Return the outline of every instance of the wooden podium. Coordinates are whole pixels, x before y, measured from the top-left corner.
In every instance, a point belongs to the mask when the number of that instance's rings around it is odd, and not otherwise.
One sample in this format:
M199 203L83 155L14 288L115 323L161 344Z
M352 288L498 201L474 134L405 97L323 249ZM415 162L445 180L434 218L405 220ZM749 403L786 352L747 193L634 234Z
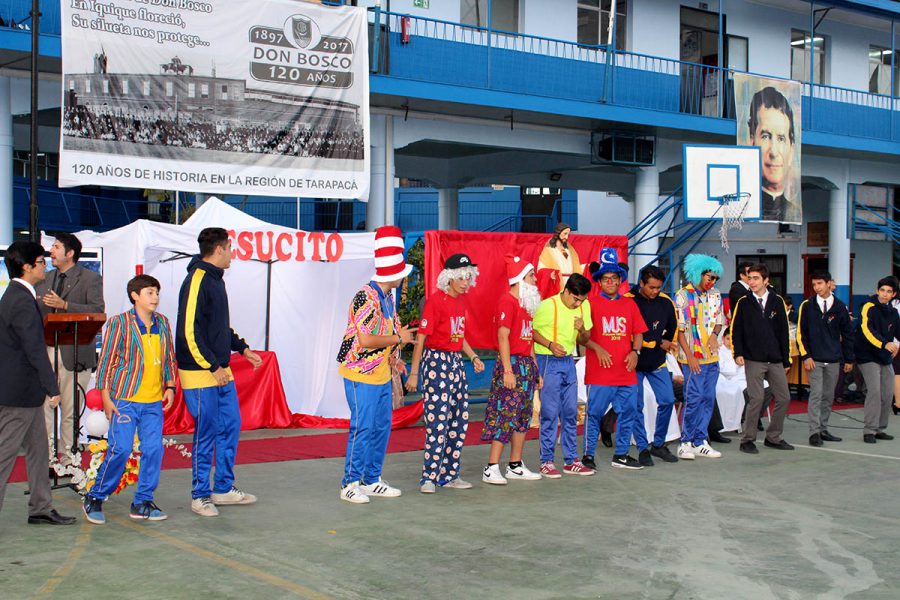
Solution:
M106 315L102 313L51 313L44 318L44 331L45 343L49 346L54 348L54 359L53 363L54 371L58 375L60 367L59 347L63 346L74 345L74 357L73 364L77 369L78 361L78 346L92 343L102 328L106 320ZM73 455L77 453L80 430L80 422L81 408L79 402L77 373L73 380L71 393L73 400L73 431L72 446L69 450ZM58 456L58 440L59 412L54 409L53 444L54 457ZM68 486L58 484L58 474L54 471L54 488ZM60 390L60 397L68 391Z

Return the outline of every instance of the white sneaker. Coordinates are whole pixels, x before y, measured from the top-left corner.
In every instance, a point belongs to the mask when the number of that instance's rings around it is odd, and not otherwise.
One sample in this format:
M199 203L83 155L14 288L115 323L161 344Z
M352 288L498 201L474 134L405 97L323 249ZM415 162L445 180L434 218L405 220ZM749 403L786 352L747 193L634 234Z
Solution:
M679 445L677 452L677 458L684 460L695 460L694 448L691 442L684 442Z
M218 510L209 497L202 497L191 500L191 511L203 517L214 517L220 515Z
M213 493L211 496L211 501L217 505L235 505L254 504L257 500L256 496L242 491L233 486L229 492L222 494Z
M356 482L352 482L341 488L340 495L340 499L353 503L361 504L364 503L369 503L370 501L369 497L362 490L357 480Z
M379 480L371 484L361 485L360 487L367 496L386 497L399 497L402 493L400 489L391 486L384 480L379 477Z
M490 466L486 466L483 471L482 480L485 483L496 485L505 485L508 483L506 478L502 477L498 463Z
M420 485L420 492L426 494L432 494L436 492L436 487L433 481L427 481Z
M506 473L506 478L516 480L538 480L542 479L542 474L530 471L525 465L523 461L518 467L514 468L507 466Z
M722 453L716 450L710 446L707 440L705 440L701 445L692 447L695 457L710 458L722 458Z
M460 478L458 478L445 483L442 487L446 488L457 489L469 489L473 487L472 484Z

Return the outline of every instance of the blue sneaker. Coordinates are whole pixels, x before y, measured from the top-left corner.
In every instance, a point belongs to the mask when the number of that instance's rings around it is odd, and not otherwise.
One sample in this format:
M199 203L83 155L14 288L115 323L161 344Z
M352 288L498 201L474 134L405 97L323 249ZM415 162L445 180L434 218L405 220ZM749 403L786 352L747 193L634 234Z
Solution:
M86 495L83 502L83 511L88 522L95 524L105 524L106 520L102 508L102 501Z
M162 521L167 519L167 514L162 511L153 501L145 501L139 504L131 503L129 518L136 520Z

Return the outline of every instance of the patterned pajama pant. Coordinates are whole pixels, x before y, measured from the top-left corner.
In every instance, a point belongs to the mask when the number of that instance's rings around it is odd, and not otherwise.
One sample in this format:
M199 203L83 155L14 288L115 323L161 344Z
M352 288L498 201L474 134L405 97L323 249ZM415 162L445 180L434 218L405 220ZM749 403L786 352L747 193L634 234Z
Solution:
M420 370L423 390L423 400L426 430L425 437L423 475L419 485L429 481L442 486L459 477L461 454L465 439L468 423L468 386L461 353L436 350L425 348Z

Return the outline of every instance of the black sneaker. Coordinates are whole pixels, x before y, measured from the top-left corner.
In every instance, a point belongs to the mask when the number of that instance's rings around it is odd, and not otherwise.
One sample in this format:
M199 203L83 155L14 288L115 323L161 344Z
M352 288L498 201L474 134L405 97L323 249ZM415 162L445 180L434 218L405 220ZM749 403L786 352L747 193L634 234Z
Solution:
M649 449L643 449L639 454L638 460L641 466L648 467L655 466Z
M584 455L581 461L583 465L591 469L596 470L597 467L593 455Z
M663 445L659 447L651 445L649 450L651 455L661 459L665 462L674 463L680 460L670 451L666 445Z
M875 444L876 442L876 435L872 434L864 434L863 438L865 443L871 444Z
M874 437L878 440L883 440L887 441L895 439L894 438L894 436L886 433L884 432L877 432Z
M611 466L615 468L619 468L631 470L639 470L644 468L641 463L629 455L614 455L611 462Z

